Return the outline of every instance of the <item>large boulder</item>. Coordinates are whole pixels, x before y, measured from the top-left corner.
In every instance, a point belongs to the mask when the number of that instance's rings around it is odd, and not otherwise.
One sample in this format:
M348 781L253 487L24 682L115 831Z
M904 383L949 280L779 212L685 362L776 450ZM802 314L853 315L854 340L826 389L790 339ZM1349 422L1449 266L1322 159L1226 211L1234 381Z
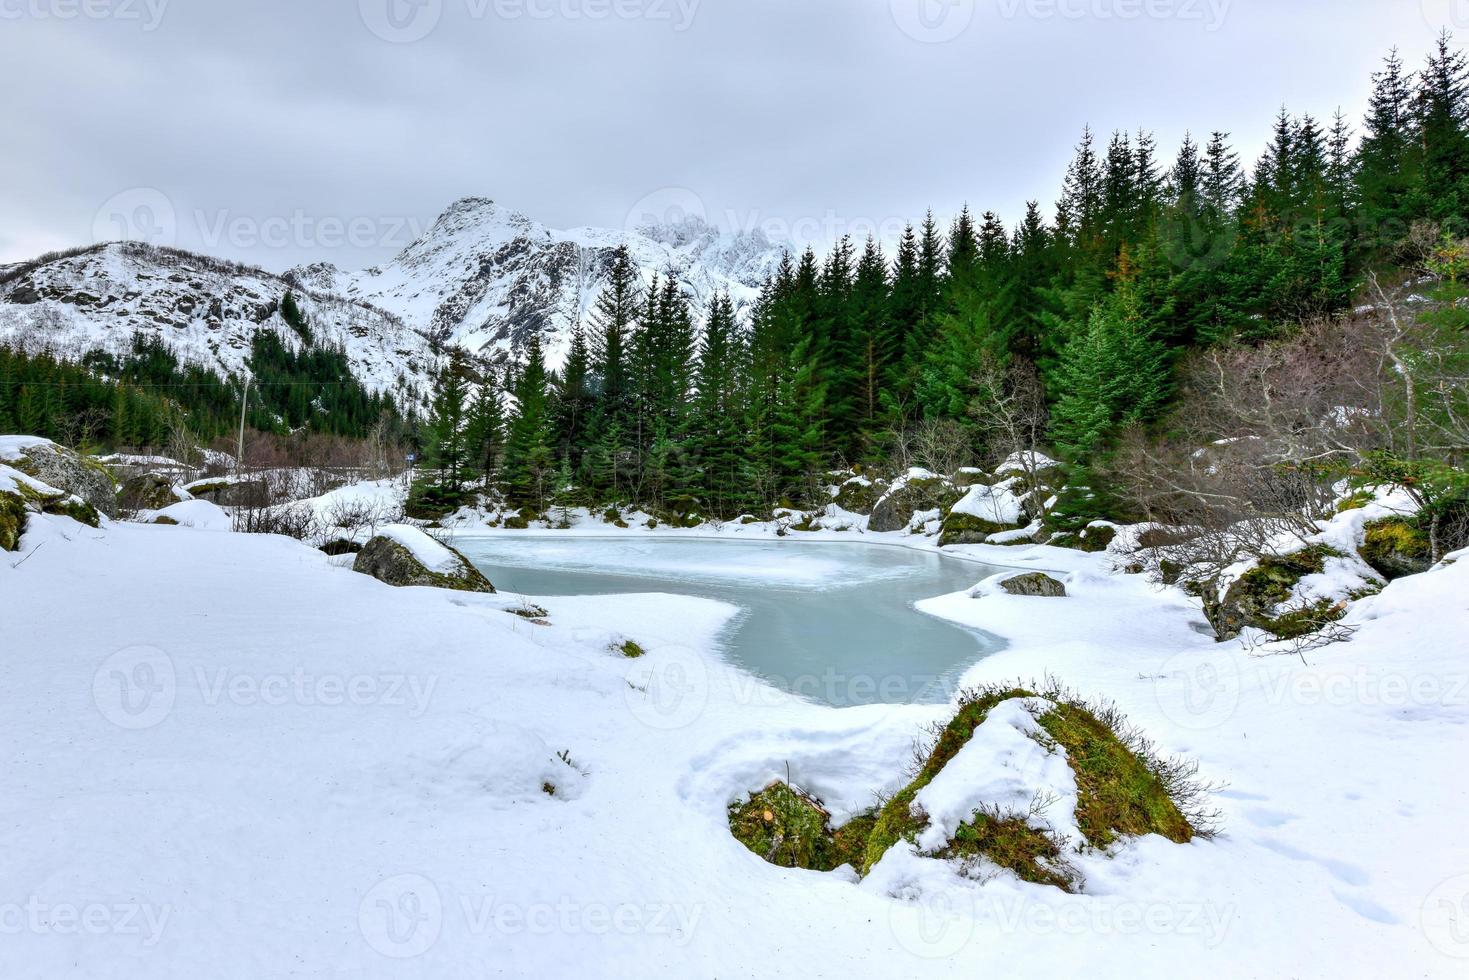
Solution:
M0 551L15 551L19 549L21 537L25 532L29 516L33 514L48 514L67 517L93 527L99 526L100 519L98 510L79 497L46 484L8 465L0 464Z
M1416 522L1403 518L1388 518L1367 523L1364 527L1364 541L1358 552L1367 564L1389 581L1430 570L1433 564L1432 550L1429 537Z
M868 530L876 532L898 531L908 528L916 513L947 510L959 499L959 493L949 481L929 471L915 468L894 483L874 506L868 524Z
M858 514L870 514L887 487L884 483L874 481L865 476L858 475L846 480L838 487L832 501L839 509Z
M1292 602L1298 586L1305 577L1324 573L1326 560L1336 554L1322 546L1316 545L1288 555L1264 557L1230 584L1221 594L1215 587L1205 588L1203 595L1204 614L1221 642L1236 638L1247 628L1263 629L1281 639L1291 639L1317 631L1344 613L1344 605L1325 600Z
M270 503L269 487L265 480L257 478L236 479L232 478L208 478L190 483L184 489L194 498L208 500L220 506L255 507L264 506Z
M389 585L435 587L470 592L495 593L493 585L458 551L434 539L418 528L407 525L390 525L381 529L362 549L354 561L353 570L373 577Z
M1022 500L1012 492L1012 479L993 486L982 484L971 485L944 518L939 541L940 546L984 543L990 535L1017 528L1022 522Z
M1067 593L1064 584L1048 575L1037 572L1013 576L998 582L1000 588L1010 595L1025 597L1049 597L1053 598L1066 597Z
M143 473L129 478L124 481L118 493L119 506L126 511L159 510L168 507L184 498L175 488L171 480L165 476L154 473Z
M8 464L24 474L67 495L77 497L90 507L108 516L116 516L118 507L116 483L104 465L92 458L43 438L26 436L0 436L0 463Z

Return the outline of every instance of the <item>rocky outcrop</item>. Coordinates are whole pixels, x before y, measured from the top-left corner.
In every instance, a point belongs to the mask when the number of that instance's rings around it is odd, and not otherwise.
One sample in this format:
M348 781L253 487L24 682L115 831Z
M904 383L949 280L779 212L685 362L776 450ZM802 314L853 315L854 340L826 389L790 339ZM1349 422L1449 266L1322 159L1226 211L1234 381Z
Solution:
M878 501L883 495L887 486L885 482L876 482L864 476L854 476L842 483L833 498L832 503L842 510L859 514L871 514Z
M67 495L79 498L89 507L108 516L115 516L118 508L117 487L107 469L99 462L76 451L44 439L24 437L7 437L0 445L0 460L26 475Z
M393 525L385 528L364 546L354 561L353 570L373 577L386 584L399 587L412 586L445 588L458 591L495 593L493 585L458 551L435 540L419 529L405 525Z
M146 473L131 477L124 481L118 493L118 503L120 508L125 511L160 510L177 502L181 499L180 495L176 492L171 480L164 476L153 473Z
M269 503L270 494L268 486L264 480L256 479L207 479L190 484L184 489L194 498L207 500L220 506L263 506Z
M67 517L95 528L100 524L99 511L81 498L48 485L10 466L0 464L0 551L17 551L31 514L48 514Z
M1326 559L1334 553L1319 545L1289 555L1265 557L1238 578L1220 595L1217 589L1207 587L1203 593L1204 614L1221 642L1236 638L1247 628L1261 629L1285 640L1316 631L1340 615L1345 609L1328 602L1308 604L1292 609L1282 608L1291 600L1297 586L1305 576L1323 573Z
M908 527L917 513L951 508L959 498L959 493L948 480L927 471L914 469L894 484L874 506L868 525L869 531L882 532L903 530Z
M1364 527L1364 541L1358 552L1367 564L1389 581L1430 570L1433 564L1432 550L1429 537L1416 522L1403 518L1390 518L1367 523Z
M998 584L1003 591L1011 595L1025 597L1049 597L1053 598L1066 597L1067 593L1064 584L1048 575L1036 572L1013 576L1002 580Z

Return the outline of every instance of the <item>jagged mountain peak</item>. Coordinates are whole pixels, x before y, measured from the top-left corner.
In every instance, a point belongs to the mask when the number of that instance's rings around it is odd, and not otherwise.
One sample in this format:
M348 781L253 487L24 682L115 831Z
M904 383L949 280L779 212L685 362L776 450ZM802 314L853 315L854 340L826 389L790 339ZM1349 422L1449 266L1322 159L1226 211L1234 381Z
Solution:
M496 358L515 357L533 334L538 334L553 366L563 357L577 323L587 323L619 247L625 247L646 283L656 276L676 276L697 308L707 303L715 293L728 291L741 312L748 308L784 252L759 231L725 232L693 214L672 222L646 224L637 231L603 228L551 229L517 211L484 197L467 197L451 203L422 236L385 264L352 274L318 264L292 270L299 281L383 307L438 341Z

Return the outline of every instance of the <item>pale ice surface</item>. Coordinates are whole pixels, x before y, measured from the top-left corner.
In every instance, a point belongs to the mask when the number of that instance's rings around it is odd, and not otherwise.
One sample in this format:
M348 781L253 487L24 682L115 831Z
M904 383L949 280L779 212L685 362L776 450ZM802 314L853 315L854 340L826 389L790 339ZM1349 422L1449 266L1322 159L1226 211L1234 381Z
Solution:
M735 541L491 535L459 537L454 543L503 591L541 595L602 595L633 592L666 592L715 599L740 608L740 613L720 635L720 646L729 659L779 690L836 706L875 703L933 703L949 701L964 670L1002 645L995 636L917 612L916 600L966 588L996 568L907 549L850 543L813 543L777 540Z

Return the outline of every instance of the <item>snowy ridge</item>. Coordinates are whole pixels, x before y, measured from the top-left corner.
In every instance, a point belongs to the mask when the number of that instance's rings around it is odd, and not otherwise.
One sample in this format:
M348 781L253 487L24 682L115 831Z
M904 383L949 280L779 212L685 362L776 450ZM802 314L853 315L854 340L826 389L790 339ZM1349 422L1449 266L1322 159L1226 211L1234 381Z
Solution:
M10 267L0 278L0 341L31 350L48 349L60 357L76 361L92 349L120 353L129 349L134 332L160 337L184 360L234 374L244 370L256 331L273 331L293 350L303 342L278 314L282 298L293 290L318 342L340 345L347 353L354 376L372 391L401 393L408 384L424 390L436 358L427 338L386 312L300 286L272 273L171 249L162 249L130 241L99 245Z
M390 311L438 341L454 344L474 353L503 356L516 354L534 334L539 334L551 365L560 366L577 322L588 323L619 246L627 247L645 285L656 275L675 274L699 313L714 294L728 290L740 314L747 313L762 283L777 267L786 249L770 242L762 232L723 233L694 216L669 225L646 224L635 232L587 227L558 232L485 198L465 198L451 205L424 235L384 265L353 273L323 262L296 268L288 276L312 287L370 303Z

